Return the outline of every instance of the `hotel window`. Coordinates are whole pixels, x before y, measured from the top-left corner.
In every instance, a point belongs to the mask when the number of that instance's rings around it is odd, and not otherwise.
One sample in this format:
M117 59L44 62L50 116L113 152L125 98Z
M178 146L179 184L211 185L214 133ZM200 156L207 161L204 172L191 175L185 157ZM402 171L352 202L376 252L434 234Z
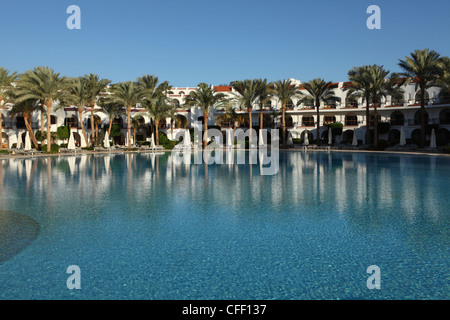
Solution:
M421 102L421 90L417 91L417 92L415 96L415 104L420 104ZM425 91L425 104L429 104L428 103L430 99L429 100L429 95L427 91Z
M345 117L345 126L357 126L358 124L357 116L355 115L348 115L346 116Z
M323 123L323 125L326 125L327 124L336 122L336 120L335 116L324 116Z

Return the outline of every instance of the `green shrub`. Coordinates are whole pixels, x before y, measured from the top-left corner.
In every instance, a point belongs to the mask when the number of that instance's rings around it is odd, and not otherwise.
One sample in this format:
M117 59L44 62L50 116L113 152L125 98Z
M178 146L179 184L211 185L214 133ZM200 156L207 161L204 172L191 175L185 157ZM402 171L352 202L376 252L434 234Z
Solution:
M443 150L443 154L444 153L450 154L450 145L446 145L448 146L443 147L442 152Z
M335 123L330 123L328 124L328 128L332 130L333 135L341 135L342 133L343 128L343 124L339 122L333 122Z
M4 154L9 155L9 151L7 150L0 150L0 154Z
M51 149L50 153L59 153L59 146L57 144L53 144L51 145ZM46 146L45 144L40 146L40 150L47 153L47 144Z
M95 147L93 146L88 146L90 147L86 147L82 148L82 150L93 151L94 151Z
M65 126L61 126L57 128L57 135L58 139L63 140L69 139L70 135L70 131L69 127Z
M60 144L60 148L67 148L68 146L68 144L62 143L64 144Z
M293 138L293 143L296 144L301 144L302 143L302 139L300 138Z
M159 144L163 146L166 149L170 150L174 148L179 142L180 141L169 140L166 135L165 135L161 133L159 135Z

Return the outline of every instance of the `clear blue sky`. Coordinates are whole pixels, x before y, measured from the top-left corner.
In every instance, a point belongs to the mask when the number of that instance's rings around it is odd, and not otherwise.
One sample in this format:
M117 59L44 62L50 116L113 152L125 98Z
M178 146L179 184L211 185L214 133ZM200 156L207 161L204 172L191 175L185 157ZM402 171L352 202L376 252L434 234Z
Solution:
M305 81L318 77L331 81L347 81L347 71L354 66L379 63L391 71L398 71L397 62L415 49L431 48L443 55L450 55L450 0L355 0L329 1L279 0L275 1L257 0L170 0L130 0L126 1L106 0L18 0L2 2L0 25L0 66L21 72L40 65L49 66L64 75L73 76L95 73L114 82L133 80L144 74L155 74L162 80L167 80L174 86L196 86L200 81L217 85L240 79L262 77L271 80L294 78ZM74 4L81 8L81 30L70 30L66 28L67 7ZM370 30L365 26L369 16L366 12L369 5L378 5L381 9L381 30Z

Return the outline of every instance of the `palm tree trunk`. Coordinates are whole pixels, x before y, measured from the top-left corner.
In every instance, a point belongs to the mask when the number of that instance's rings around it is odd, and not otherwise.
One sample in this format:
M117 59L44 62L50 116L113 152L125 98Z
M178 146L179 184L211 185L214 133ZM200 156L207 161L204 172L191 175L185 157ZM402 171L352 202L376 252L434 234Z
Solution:
M285 111L286 107L285 103L283 103L282 108L282 125L281 123L282 131L282 144L285 145L286 143L286 134L285 117Z
M50 130L51 122L51 112L52 102L51 100L47 100L46 102L47 112L47 152L51 152L51 134Z
M113 117L110 117L109 124L108 132L108 136L112 135L111 134L111 130L113 121Z
M320 141L320 109L320 103L317 103L316 101L316 113L317 121L316 125L317 131L317 145L319 146L321 144Z
M204 118L204 129L203 144L203 149L207 149L206 148L208 144L208 129L207 125L208 119L208 112L204 112L203 116Z
M30 135L31 140L33 143L36 149L38 149L39 148L38 143L34 134L32 130L32 128L30 124L31 116L28 114L23 113L25 114L23 114L25 125Z
M128 106L127 109L127 132L128 132L127 136L128 142L127 140L128 148L131 149L131 106Z
M425 141L426 135L425 128L426 130L425 117L425 88L421 87L421 106L420 110L421 116L421 130L420 147L423 148L425 147Z
M370 128L369 124L370 120L370 111L369 109L370 99L367 95L366 100L366 126L365 143L368 144L370 143Z
M41 110L41 115L40 120L41 124L40 122L41 135L42 137L44 130L45 132L45 123L44 112L45 111Z
M156 145L159 145L159 128L158 130L159 124L159 120L155 120L154 122L155 126L155 141Z
M252 108L250 107L248 108L249 122L249 133L250 131L249 138L249 147L251 147L252 141Z
M376 101L374 101L374 146L377 147L378 145L378 123L377 108Z
M94 121L94 113L95 103L90 102L91 110L91 140L95 140L94 139L96 136Z
M87 135L83 122L82 115L83 109L81 108L78 109L79 117L79 123L80 121L82 131L86 144L88 143Z
M260 122L259 126L260 126L259 130L261 131L263 128L263 113L262 104L260 107Z

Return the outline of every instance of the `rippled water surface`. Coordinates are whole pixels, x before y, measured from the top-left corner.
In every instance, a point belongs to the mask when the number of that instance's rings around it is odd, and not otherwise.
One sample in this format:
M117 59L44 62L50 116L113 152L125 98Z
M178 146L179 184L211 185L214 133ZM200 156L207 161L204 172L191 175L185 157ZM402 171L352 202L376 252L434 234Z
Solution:
M170 154L135 154L4 160L0 163L0 258L0 299L449 299L450 161L449 157L335 152L281 152L277 175L260 175L260 165L174 164ZM66 267L77 264L81 271L81 290L68 290ZM368 290L367 284L369 265L379 265L381 273L381 290Z

